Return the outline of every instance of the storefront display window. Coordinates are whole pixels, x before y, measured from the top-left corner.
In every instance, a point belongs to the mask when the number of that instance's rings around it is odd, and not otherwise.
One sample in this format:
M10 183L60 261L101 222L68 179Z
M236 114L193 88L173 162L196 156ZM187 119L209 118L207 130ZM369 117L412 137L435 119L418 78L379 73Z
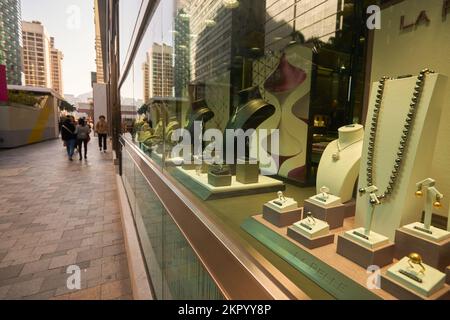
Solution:
M448 202L443 195L450 192L449 182L441 178L450 158L447 151L436 152L437 141L444 143L448 128L440 122L449 117L447 77L450 73L448 54L450 35L450 3L440 0L422 1L266 0L175 0L159 2L141 42L130 72L121 88L123 145L133 145L154 166L188 193L188 197L201 201L209 218L229 231L229 236L267 259L310 297L325 298L440 298L448 294L444 273L450 261L450 234L444 217ZM366 287L368 270L374 265L383 271L380 290L376 292ZM135 212L146 206L146 192L129 190L136 195ZM368 22L371 4L382 19L372 29ZM220 298L212 283L202 278L214 297ZM130 158L124 161L125 177L131 176ZM163 231L155 241L165 241ZM136 180L140 174L135 167L133 174ZM310 269L315 264L323 273Z

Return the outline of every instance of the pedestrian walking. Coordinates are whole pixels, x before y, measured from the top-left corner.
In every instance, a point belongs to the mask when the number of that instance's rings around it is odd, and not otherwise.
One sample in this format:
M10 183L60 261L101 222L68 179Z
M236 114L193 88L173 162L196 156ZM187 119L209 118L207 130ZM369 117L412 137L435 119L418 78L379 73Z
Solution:
M91 130L90 126L86 123L85 119L79 119L78 125L75 132L77 136L77 141L79 156L79 158L80 162L83 158L82 159L82 155L83 145L84 147L84 157L85 161L87 158L88 148L88 144L90 140L90 136Z
M106 116L100 116L98 121L95 127L95 132L97 133L99 142L99 148L101 153L102 151L106 153L108 148L107 143L107 139L109 130L109 126L106 120Z
M67 151L68 157L70 161L73 161L73 157L75 148L77 141L76 128L71 117L68 117L64 122L62 125L61 135L67 149Z

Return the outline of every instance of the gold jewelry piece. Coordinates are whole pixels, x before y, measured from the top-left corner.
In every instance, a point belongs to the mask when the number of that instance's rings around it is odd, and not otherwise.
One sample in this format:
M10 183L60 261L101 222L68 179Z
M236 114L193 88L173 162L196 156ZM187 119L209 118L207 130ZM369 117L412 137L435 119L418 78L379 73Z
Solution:
M415 193L416 197L420 197L418 198L423 197L423 192L420 190L419 190Z
M313 212L308 212L307 214L306 212L307 222L311 225L315 225L316 223L316 221L312 213Z
M436 209L438 209L442 208L441 198L438 194L436 197L436 200L433 205Z
M415 265L419 265L421 268L421 269L420 273L424 275L426 270L425 266L424 268L422 257L418 254L416 253L412 253L407 257L409 258L408 263L412 269L415 269Z

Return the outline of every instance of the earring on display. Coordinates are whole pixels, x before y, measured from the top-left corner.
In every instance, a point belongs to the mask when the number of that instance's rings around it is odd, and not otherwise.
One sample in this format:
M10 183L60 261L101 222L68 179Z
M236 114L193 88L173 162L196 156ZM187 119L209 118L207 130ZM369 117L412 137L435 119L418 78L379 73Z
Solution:
M438 195L436 195L436 200L433 204L433 206L437 209L438 209L442 208L441 197Z
M418 189L415 194L416 196L416 197L420 198L424 196L423 195L422 187L418 188Z

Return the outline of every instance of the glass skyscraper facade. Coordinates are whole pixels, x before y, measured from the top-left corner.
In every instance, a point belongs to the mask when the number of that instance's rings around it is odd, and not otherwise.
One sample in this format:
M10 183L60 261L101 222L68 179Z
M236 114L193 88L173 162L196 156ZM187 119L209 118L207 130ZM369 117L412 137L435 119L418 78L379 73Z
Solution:
M21 19L21 4L20 0L0 0L0 64L6 65L7 75L7 80L8 84L21 85L22 83L22 42Z

